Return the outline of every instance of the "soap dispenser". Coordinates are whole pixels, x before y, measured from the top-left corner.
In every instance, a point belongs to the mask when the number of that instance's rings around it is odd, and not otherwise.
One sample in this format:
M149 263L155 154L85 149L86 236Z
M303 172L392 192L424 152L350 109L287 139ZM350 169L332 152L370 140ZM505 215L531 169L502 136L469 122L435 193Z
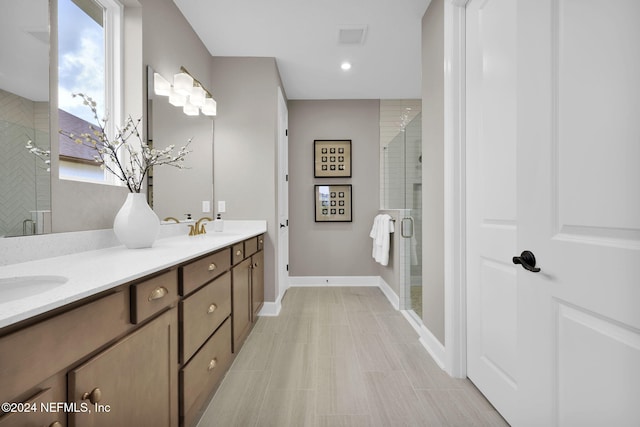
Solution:
M221 214L219 213L218 213L215 220L214 219L213 224L214 232L222 232L224 227L224 222L221 218Z

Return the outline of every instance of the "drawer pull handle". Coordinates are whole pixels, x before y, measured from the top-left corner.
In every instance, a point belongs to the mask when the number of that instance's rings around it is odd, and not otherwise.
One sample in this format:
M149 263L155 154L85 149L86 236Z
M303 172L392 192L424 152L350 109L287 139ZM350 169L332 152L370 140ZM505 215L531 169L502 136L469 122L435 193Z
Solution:
M212 271L216 269L217 267L215 263L211 263L208 267L208 271Z
M102 394L101 390L100 389L96 387L90 393L84 392L81 398L82 400L86 400L88 399L92 404L96 404L97 403L101 400Z
M208 308L207 313L210 314L214 312L216 310L217 306L215 304L211 304Z
M217 365L217 361L214 357L209 363L208 368L209 371L213 370L216 366Z
M236 256L240 256L242 255L242 251L241 250L237 250L236 252Z
M48 426L51 427L62 427L62 424L58 421L56 421L52 423Z
M259 241L260 244L263 244L263 240L261 238Z
M167 288L163 287L159 287L155 289L149 294L148 301L152 301L157 300L162 298L168 294L168 292Z

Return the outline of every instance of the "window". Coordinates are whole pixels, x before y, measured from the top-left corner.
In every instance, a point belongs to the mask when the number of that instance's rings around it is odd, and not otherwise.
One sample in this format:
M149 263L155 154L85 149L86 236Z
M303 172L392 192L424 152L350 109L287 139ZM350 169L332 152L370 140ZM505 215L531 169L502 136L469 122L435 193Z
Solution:
M98 118L101 120L107 117L107 132L112 135L116 126L121 123L122 39L122 6L115 0L58 0L58 92L59 128L76 133L86 132L88 125L96 122L90 109L71 94L82 93L89 95L96 101ZM60 178L68 179L119 184L93 161L94 154L92 150L77 144L61 135L60 140Z

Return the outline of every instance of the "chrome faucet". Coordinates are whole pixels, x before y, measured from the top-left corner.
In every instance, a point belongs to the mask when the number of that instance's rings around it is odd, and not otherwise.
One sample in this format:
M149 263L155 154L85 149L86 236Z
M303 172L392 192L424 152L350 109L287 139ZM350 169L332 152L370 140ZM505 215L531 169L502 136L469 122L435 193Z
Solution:
M195 225L189 225L189 236L193 236L202 234L206 234L205 224L201 224L202 221L212 221L213 219L209 217L203 217L199 219L198 219Z

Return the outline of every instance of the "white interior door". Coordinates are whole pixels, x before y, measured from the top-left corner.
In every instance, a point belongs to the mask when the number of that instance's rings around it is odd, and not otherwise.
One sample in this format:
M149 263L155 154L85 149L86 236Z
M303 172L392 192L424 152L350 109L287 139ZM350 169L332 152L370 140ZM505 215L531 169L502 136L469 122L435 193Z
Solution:
M472 0L467 6L467 62L468 268L468 375L510 423L517 426L640 426L640 266L640 74L640 3L635 0ZM512 257L530 249L541 271L532 272L512 263Z
M640 2L632 0L527 0L518 2L518 156L518 209L521 226L518 231L519 251L529 249L536 255L540 272L535 274L519 268L519 315L520 403L521 425L600 426L640 426L640 245Z
M288 232L289 228L288 213L288 194L289 190L288 181L288 109L284 97L280 88L278 88L278 197L278 217L279 223L278 246L278 288L276 298L281 297L288 287L289 281L289 239Z
M514 0L472 0L467 7L466 29L467 69L467 144L467 266L467 374L507 420L513 420L517 412L517 329L518 273L511 260L518 248L517 239L519 220L517 213L516 126L516 5Z

